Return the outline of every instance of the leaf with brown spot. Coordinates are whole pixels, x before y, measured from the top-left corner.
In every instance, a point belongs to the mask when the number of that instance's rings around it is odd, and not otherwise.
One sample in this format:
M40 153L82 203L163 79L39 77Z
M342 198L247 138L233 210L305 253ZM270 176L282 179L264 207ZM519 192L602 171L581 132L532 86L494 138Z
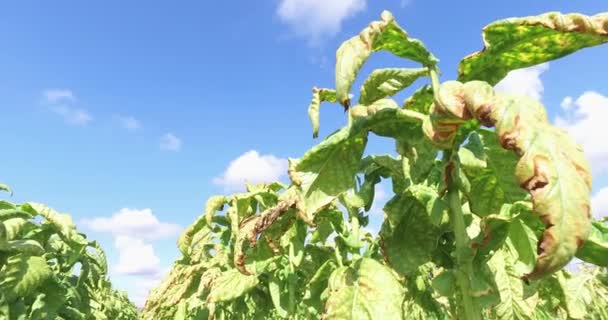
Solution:
M483 28L483 35L484 49L466 57L460 62L458 70L460 81L484 80L493 86L506 76L510 71L535 65L563 57L578 50L608 42L608 13L602 13L592 16L588 16L576 13L564 14L557 12L551 12L540 15L524 17L510 18L496 21Z

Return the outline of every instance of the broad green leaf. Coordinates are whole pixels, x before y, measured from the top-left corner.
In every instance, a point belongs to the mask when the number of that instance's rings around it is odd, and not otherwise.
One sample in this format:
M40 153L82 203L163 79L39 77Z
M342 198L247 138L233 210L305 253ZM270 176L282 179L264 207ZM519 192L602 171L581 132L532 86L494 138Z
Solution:
M407 69L405 68L388 68L384 69L378 69L374 70L361 86L358 104L368 105L380 99L394 95L409 86L420 77L427 75L428 71L426 68Z
M471 134L468 142L459 152L462 166L471 185L471 190L468 196L471 210L478 215L483 217L492 214L498 214L503 204L516 202L525 198L528 194L519 185L513 173L517 164L518 158L512 151L502 149L495 133L489 130L480 130Z
M334 271L329 280L329 297L326 304L324 319L357 320L383 320L402 319L401 307L404 291L403 287L390 269L374 260L365 258L355 261L352 267L343 267Z
M314 87L312 100L308 108L308 114L312 124L313 128L313 138L317 138L319 129L319 122L320 106L322 102L327 102L336 103L336 94L335 90L324 88L320 88Z
M381 20L372 22L369 26L362 30L360 34L351 38L342 44L337 51L335 72L336 82L336 93L338 102L346 106L349 105L349 92L359 70L369 57L373 51L387 50L399 57L413 60L421 63L426 66L434 66L438 61L425 47L419 40L410 38L406 32L395 22L394 18L390 12L384 11L381 15Z
M599 266L608 267L608 227L606 224L599 222L593 222L590 235L582 246L576 253L576 257L582 260Z
M230 301L241 296L256 286L259 281L256 275L244 275L235 269L231 269L222 273L218 278L214 280L211 290L207 298L207 302L213 303L217 302Z
M7 242L7 250L14 251L29 255L35 256L39 256L44 253L44 249L38 241L27 239L23 240L15 240Z
M401 274L409 274L417 271L419 266L431 260L431 255L437 245L440 234L439 228L433 224L429 215L426 210L426 203L422 204L413 197L405 195L395 195L386 205L383 210L386 215L380 234L383 250L383 254L389 265Z
M536 319L532 316L535 312L534 304L527 300L524 294L524 282L520 279L520 275L515 270L513 264L512 257L502 250L498 250L488 262L490 268L494 274L496 284L500 297L500 301L496 306L492 307L497 319L503 320L530 319Z
M518 264L522 266L521 270L525 268L525 272L530 272L534 266L537 258L536 247L536 242L538 241L534 233L528 226L516 218L511 224L509 230L509 237L510 241L509 244L512 248L512 250L517 256L516 266Z
M494 85L506 76L512 70L528 67L563 57L578 50L608 42L608 13L601 13L594 16L586 16L578 13L564 14L557 12L551 12L536 16L510 18L496 21L483 28L484 49L465 57L460 63L458 70L459 81L482 80Z
M304 199L307 214L311 215L335 199L335 197L354 186L355 176L364 150L367 142L367 132L353 132L347 127L336 132L306 153L298 162L295 168L296 172L291 172L290 176L292 180L300 183Z
M9 258L6 266L0 272L0 290L5 293L7 301L11 302L15 300L19 297L23 297L27 296L39 287L47 279L51 276L51 271L46 261L43 257L31 256L24 254L17 254Z

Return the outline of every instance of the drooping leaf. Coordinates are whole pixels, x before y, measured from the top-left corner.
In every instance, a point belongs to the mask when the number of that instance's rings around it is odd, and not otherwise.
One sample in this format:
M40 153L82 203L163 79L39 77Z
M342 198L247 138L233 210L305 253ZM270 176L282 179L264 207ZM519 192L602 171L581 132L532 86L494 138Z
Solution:
M368 105L380 99L394 95L409 86L420 77L425 76L428 72L426 68L407 69L405 68L388 68L384 69L378 69L374 70L361 86L358 104Z
M329 102L336 103L336 94L335 90L324 88L320 88L314 87L312 100L308 108L308 114L312 124L313 128L313 138L317 138L319 129L319 122L320 106L322 102Z
M374 260L365 258L355 262L352 267L343 267L334 271L329 280L329 294L323 318L329 320L335 319L344 320L351 319L362 320L401 319L401 302L404 293L404 289L390 269Z
M434 112L439 114L444 118L441 123L430 121L424 123L423 127L428 138L440 145L447 143L448 148L453 142L453 137L461 124L458 120L474 118L486 126L495 126L499 144L505 149L514 151L520 158L515 168L515 175L518 184L530 194L535 214L542 220L546 227L538 245L539 256L534 269L531 273L524 276L526 280L535 280L560 269L568 263L587 238L591 228L590 199L591 177L589 165L579 145L562 130L550 125L545 110L541 104L524 96L495 93L489 84L481 81L473 81L463 84L456 81L452 81L439 86Z
M342 44L337 51L336 56L336 66L335 70L336 84L336 93L338 102L346 106L349 105L349 92L359 70L369 57L373 51L387 50L399 57L413 60L421 63L426 66L434 66L438 61L425 47L419 40L410 38L406 32L396 23L391 13L387 11L383 11L381 15L381 20L372 22L369 26L362 30L360 34L351 38Z
M564 14L557 12L551 12L536 16L512 18L496 21L483 28L484 49L465 57L460 63L458 70L458 81L482 80L494 85L506 76L508 72L517 69L528 67L563 57L578 50L608 42L608 13L602 13L592 16L588 16L576 13Z

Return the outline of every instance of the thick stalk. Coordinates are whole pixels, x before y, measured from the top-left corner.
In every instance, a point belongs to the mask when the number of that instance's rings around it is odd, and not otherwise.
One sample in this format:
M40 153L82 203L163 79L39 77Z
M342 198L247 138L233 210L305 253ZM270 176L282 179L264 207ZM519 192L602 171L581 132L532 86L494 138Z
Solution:
M457 263L456 278L462 300L464 315L463 319L472 320L482 319L480 313L475 307L473 300L473 293L471 287L471 277L475 275L473 273L472 258L470 248L470 240L466 232L466 228L458 188L455 182L450 178L448 182L448 191L447 196L451 214L451 220L453 225L456 245L456 257Z

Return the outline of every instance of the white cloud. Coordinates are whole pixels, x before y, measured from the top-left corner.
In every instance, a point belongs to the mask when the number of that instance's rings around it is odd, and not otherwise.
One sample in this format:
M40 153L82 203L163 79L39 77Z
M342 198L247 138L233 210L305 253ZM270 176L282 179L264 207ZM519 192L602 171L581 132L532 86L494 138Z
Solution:
M115 246L119 254L119 259L118 264L114 267L114 271L118 274L140 276L152 276L158 274L160 271L160 260L156 254L154 248L151 244L146 244L142 239L122 235L115 238Z
M246 183L254 183L270 182L278 180L287 172L288 164L286 159L277 158L273 155L261 155L254 149L243 154L234 160L230 162L229 166L221 176L214 179L214 183L224 186L228 190L235 190L242 189Z
M572 109L573 105L573 98L570 96L566 96L562 101L560 105L561 106L563 110L567 111Z
M591 211L595 219L600 219L608 216L608 187L604 187L592 196L591 203Z
M51 106L51 111L63 117L66 123L74 125L85 125L93 120L92 116L84 109L74 108L64 105Z
M573 102L572 98L566 97L562 105L566 114L555 119L555 124L564 129L584 148L585 155L590 162L595 175L600 173L608 168L608 140L603 135L606 126L605 119L608 119L608 98L597 92L591 91L585 92Z
M112 234L119 261L111 265L110 274L114 281L121 281L131 285L126 285L130 297L140 308L144 305L150 289L157 286L168 271L161 268L161 261L155 250L152 240L157 240L163 238L172 238L181 232L182 228L176 224L162 222L153 214L151 209L134 209L124 208L108 217L97 217L90 219L84 219L79 222L92 231Z
M140 129L141 127L141 123L135 118L131 116L122 116L118 115L120 116L116 116L116 118L122 127L130 131L134 131Z
M507 76L503 79L495 86L495 90L501 92L526 95L536 100L541 100L544 89L543 83L540 78L541 74L549 69L549 63L544 63L532 67L519 69L509 72Z
M161 150L172 151L178 151L181 149L182 145L182 140L173 134L171 133L166 133L161 139L160 146Z
M46 103L53 104L61 102L72 102L76 100L75 96L71 90L65 89L48 89L43 91L43 96Z
M88 112L87 110L80 108L74 106L76 98L72 91L67 89L47 89L42 92L43 100L43 104L48 105L50 111L62 117L66 123L73 125L78 125L82 126L91 122L93 118Z
M362 11L366 8L366 0L281 0L277 9L277 14L282 21L290 25L298 35L309 38L311 43L316 43L324 36L332 36L339 32L343 21L348 18Z
M157 217L153 214L151 209L137 209L123 208L109 217L98 217L91 219L83 219L81 223L93 231L109 233L118 236L139 237L145 239L159 239L173 236L178 234L182 229L179 225L170 223L160 222Z
M400 5L401 8L404 8L410 4L411 4L412 0L401 0Z

